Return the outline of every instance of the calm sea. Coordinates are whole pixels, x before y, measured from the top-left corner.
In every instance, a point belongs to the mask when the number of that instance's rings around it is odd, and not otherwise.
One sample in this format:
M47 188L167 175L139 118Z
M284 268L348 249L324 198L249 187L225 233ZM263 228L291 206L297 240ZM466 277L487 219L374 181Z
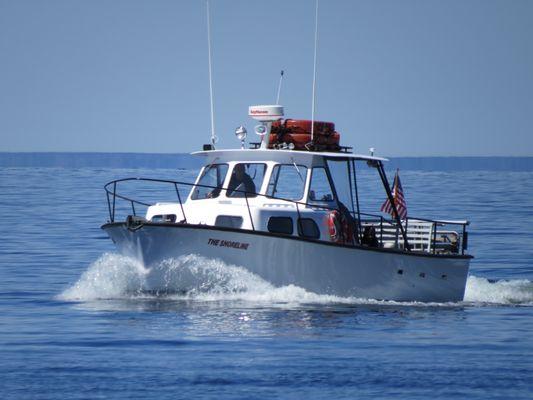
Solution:
M0 168L0 391L2 399L137 399L211 398L216 399L282 398L291 399L392 399L462 398L475 399L532 399L533 390L533 172L459 171L436 172L402 171L401 177L411 215L471 220L470 252L475 255L464 302L452 304L391 303L365 299L320 296L293 286L276 288L239 267L191 256L167 265L169 271L181 268L209 280L209 284L184 296L156 297L139 291L150 272L140 265L115 253L112 243L98 227L107 220L107 207L102 185L109 180L129 175L192 180L196 171L83 168ZM372 199L378 205L383 198Z

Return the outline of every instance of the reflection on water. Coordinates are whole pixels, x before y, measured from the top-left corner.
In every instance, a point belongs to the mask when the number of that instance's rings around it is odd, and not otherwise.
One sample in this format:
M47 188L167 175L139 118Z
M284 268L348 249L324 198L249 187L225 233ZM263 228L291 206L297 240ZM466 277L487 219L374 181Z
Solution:
M206 301L191 299L173 299L168 297L154 298L135 297L130 299L94 300L73 303L69 306L83 312L93 312L108 314L115 322L117 318L116 312L137 314L134 322L128 318L122 320L128 327L133 323L140 329L147 329L172 334L179 330L179 335L195 337L241 337L261 337L272 336L299 337L331 335L342 335L346 332L372 329L378 326L384 331L404 328L415 321L426 321L432 324L439 320L443 324L466 318L465 307L460 305L432 306L419 306L391 304L341 304L337 303L319 304L284 304L268 305L263 302L251 302L247 300L228 300Z

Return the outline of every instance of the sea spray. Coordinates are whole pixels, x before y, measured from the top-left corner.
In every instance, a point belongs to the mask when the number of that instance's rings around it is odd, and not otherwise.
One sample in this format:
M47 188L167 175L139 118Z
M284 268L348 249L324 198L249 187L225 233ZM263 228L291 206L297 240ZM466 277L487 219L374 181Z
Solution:
M145 279L149 271L145 269L141 263L132 258L112 253L105 253L88 268L74 285L66 290L58 297L63 300L89 300L119 298L123 298L127 294L139 294L143 292Z
M120 299L151 295L158 296L180 293L183 297L191 299L204 295L208 298L223 298L231 294L242 292L266 292L272 290L273 286L256 275L241 267L226 264L219 260L207 258L192 254L165 260L149 268L145 267L136 259L116 254L106 253L90 265L75 284L64 291L57 297L63 300L77 300Z
M240 266L230 265L216 259L210 259L192 254L165 260L147 269L135 259L115 254L104 254L90 266L73 286L67 289L58 297L63 300L86 301L102 299L123 299L161 297L173 300L220 301L233 301L238 300L263 303L271 305L277 304L328 303L355 303L368 302L368 300L316 294L294 285L275 287L257 275Z
M445 306L494 304L507 305L533 305L533 282L528 280L490 281L484 278L473 276L468 277L464 303L436 303L400 302L316 294L294 285L276 287L243 267L228 264L216 259L210 259L192 254L165 260L147 269L137 260L116 254L106 253L93 263L74 285L66 290L58 297L64 300L87 301L101 299L164 298L171 300L218 301L244 301L269 305L328 304L370 304L420 306Z
M154 290L158 288L166 293L182 293L191 298L205 294L216 296L225 296L229 294L253 291L266 291L271 290L273 286L258 276L241 267L227 264L217 259L210 259L197 255L192 254L175 258L167 259L152 268L147 279L147 286Z
M490 281L484 278L474 276L470 276L467 281L464 301L467 302L481 303L508 304L533 305L533 282L525 279Z

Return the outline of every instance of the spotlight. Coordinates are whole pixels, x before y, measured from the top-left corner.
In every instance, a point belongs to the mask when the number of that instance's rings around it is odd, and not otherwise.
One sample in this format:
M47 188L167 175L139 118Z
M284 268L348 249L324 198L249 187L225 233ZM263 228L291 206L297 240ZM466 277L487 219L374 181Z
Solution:
M262 136L266 134L266 130L267 130L265 125L262 124L260 125L255 126L255 133L260 136Z
M238 140L243 141L244 141L247 135L247 131L245 127L244 126L240 126L235 130L235 134Z

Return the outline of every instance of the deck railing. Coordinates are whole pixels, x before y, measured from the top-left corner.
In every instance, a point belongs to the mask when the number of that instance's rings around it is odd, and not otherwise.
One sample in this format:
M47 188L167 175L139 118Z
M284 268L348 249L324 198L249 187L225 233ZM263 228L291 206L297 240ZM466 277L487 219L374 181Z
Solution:
M369 245L364 239L365 229L373 227L378 247L401 249L405 251L418 251L435 254L450 253L464 255L468 245L468 235L466 228L468 221L455 221L437 220L409 217L401 221L403 227L407 234L408 242L407 246L396 220L386 218L381 215L359 212L349 211L355 224L356 238L357 243ZM117 193L118 183L137 181L172 185L184 219L176 223L188 224L188 221L183 204L183 200L179 190L181 186L189 188L194 187L222 191L228 188L170 180L132 177L109 181L104 187L106 194L109 216L109 222L116 222L117 199L129 203L133 216L137 217L137 206L148 207L154 205ZM302 233L300 207L322 210L344 212L338 207L333 207L316 202L303 202L285 198L240 190L231 190L242 194L245 200L252 230L256 231L250 207L249 198L262 197L287 202L294 204L298 217L298 231ZM450 230L450 226L459 227L459 232Z

